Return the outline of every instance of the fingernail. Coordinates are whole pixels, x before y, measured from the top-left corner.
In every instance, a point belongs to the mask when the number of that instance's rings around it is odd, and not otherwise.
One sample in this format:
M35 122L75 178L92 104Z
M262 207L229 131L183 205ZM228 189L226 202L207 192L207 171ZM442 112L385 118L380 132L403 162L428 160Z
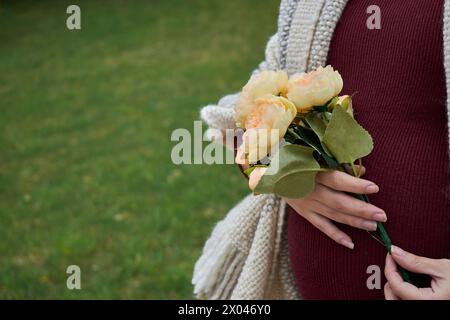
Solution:
M377 229L377 225L376 222L370 221L364 221L362 224L363 228L367 229L365 230L375 231Z
M385 213L380 213L382 212L374 214L374 219L381 222L385 222L387 221L387 217Z
M340 242L340 244L341 244L350 249L354 249L354 243L346 239L342 239Z
M400 257L405 255L405 251L400 248L396 246L392 245L391 248L391 253L396 256Z
M366 193L377 193L379 191L379 187L377 186L378 185L372 184L366 187Z

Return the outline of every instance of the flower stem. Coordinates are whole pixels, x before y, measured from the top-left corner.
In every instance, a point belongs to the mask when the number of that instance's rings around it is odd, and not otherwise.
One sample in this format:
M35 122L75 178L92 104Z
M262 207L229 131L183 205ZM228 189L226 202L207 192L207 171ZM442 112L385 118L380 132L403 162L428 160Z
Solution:
M392 242L385 228L384 227L383 223L379 222L377 222L377 228L376 230L380 238L387 250L390 255L392 251ZM397 266L399 272L405 282L412 283L409 275L407 271L401 267ZM365 203L370 203L368 196L364 194L355 194L355 197L362 201L367 202ZM353 175L356 176L356 170L353 170ZM354 166L351 167L354 169Z
M389 254L391 254L392 243L386 230L381 222L377 222L377 230L376 230L381 239ZM397 266L399 272L405 282L411 283L411 280L409 275L406 270L399 266ZM367 202L365 203L370 203L368 198L367 195L361 194L355 194L355 197L362 201Z

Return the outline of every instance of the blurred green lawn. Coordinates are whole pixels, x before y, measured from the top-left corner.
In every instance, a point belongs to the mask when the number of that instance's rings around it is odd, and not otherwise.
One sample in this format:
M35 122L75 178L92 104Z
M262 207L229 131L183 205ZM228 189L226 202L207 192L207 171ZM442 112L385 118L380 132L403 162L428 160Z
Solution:
M251 71L263 57L265 43L275 30L278 0L214 0L78 1L0 1L0 298L66 298L75 299L98 298L192 298L191 274L203 244L215 224L247 191L239 171L234 166L172 165L170 158L172 129L184 127L191 131L201 106L218 100L223 94L236 91L245 83ZM81 7L82 31L69 31L66 27L66 7L74 3ZM82 272L82 290L67 290L65 269L72 264L80 265Z

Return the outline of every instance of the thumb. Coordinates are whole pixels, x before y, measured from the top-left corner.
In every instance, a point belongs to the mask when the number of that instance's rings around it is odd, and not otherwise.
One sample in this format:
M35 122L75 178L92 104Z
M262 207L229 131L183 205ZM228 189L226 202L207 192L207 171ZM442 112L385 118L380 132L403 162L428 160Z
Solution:
M437 267L436 260L431 259L424 257L418 256L408 252L396 246L391 246L391 252L392 258L402 267L407 270L417 273L424 274L432 276L439 276L439 271Z

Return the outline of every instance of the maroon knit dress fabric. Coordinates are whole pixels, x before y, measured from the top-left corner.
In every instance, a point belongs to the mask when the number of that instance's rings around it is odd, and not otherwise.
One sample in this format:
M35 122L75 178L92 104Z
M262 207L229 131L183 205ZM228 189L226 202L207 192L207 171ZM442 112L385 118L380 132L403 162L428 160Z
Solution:
M335 30L327 62L338 70L344 79L344 94L359 92L354 98L354 107L356 118L371 134L374 140L374 151L363 160L368 172L364 176L380 185L380 193L370 196L371 202L386 211L388 218L386 227L394 244L416 254L433 258L447 258L450 250L448 152L445 75L443 63L443 0L351 0L347 5ZM350 250L332 241L292 209L288 208L288 231L289 253L300 295L305 299L384 299L383 290L369 290L366 286L368 265L378 265L382 274L382 288L386 280L383 274L386 250L365 232L345 225L337 224L355 242L355 250ZM370 30L366 27L367 9L371 5L378 5L381 10L381 30ZM428 278L414 275L414 281L422 286L429 284Z

